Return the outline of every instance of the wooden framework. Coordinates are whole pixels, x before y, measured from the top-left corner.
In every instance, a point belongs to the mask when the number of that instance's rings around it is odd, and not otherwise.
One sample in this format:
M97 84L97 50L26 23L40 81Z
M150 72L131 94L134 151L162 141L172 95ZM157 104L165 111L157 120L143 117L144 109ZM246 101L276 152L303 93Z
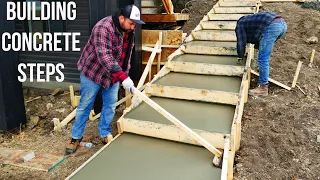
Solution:
M237 53L236 47L220 47L216 46L198 45L187 45L185 51L187 53L192 54L196 54L213 55L230 55L234 56L238 54Z
M250 83L250 75L251 71L250 67L253 54L253 45L249 46L248 55L245 66L231 66L211 64L173 61L174 58L190 51L183 45L168 57L168 61L155 76L146 86L145 90L132 98L132 105L126 109L124 113L117 123L119 134L116 138L125 132L137 133L142 135L156 137L185 143L205 146L209 150L217 156L221 155L216 148L224 148L224 153L223 157L224 161L222 170L221 179L233 179L233 164L236 151L240 148L241 128L241 121L243 112L244 104L247 100L247 96ZM207 132L200 130L188 130L188 127L180 127L184 124L168 125L161 124L145 121L125 118L126 114L136 107L144 101L155 108L169 120L174 123L181 122L173 117L160 107L150 101L148 96L152 96L172 97L181 99L205 101L216 102L231 104L236 106L230 134L226 134ZM173 71L174 72L183 72L201 74L223 75L232 76L242 76L242 79L239 93L223 93L216 91L201 90L197 89L166 86L154 84L158 79ZM186 42L197 40L207 40L236 41L235 35L231 32L211 33L207 31L205 33L202 31L203 27L199 24L196 28L187 38ZM219 4L217 3L209 13L204 17L202 21L221 20L238 20L243 14L230 14L233 13L246 13L247 9L255 11L249 13L257 12L259 8L259 3L253 8L244 8L245 10L234 8L236 10L229 11L227 16L215 14L215 13L224 12L226 8L216 8ZM104 149L109 145L106 145L101 151L90 158L82 167L89 162ZM72 174L74 175L80 169L80 168ZM158 49L156 44L154 49ZM219 20L217 17L223 17ZM182 133L188 131L188 134ZM214 99L218 97L221 99ZM208 95L207 97L202 94ZM70 175L67 179L71 177Z
M191 100L207 102L219 103L226 104L235 105L237 104L238 94L229 92L200 89L186 88L183 87L165 86L154 84L152 84L145 89L145 93L149 94L153 96L181 99L187 100Z

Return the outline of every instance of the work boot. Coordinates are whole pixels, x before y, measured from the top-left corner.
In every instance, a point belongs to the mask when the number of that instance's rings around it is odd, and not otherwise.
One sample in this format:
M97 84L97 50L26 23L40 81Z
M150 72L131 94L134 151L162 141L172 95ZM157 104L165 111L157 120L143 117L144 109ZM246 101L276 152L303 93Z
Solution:
M249 95L256 96L268 96L268 84L259 84L257 88L249 90Z
M112 140L113 138L113 137L110 133L107 137L101 138L101 142L104 144L106 144Z
M71 154L75 152L78 148L80 145L81 140L82 142L82 138L80 139L73 139L73 137L71 141L66 147L66 154Z

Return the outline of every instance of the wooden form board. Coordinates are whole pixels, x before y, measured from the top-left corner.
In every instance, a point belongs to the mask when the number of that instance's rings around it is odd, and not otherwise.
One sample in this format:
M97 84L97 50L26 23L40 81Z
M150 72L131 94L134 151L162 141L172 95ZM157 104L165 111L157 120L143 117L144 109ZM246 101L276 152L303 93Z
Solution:
M207 16L209 21L210 20L232 20L236 21L241 18L241 17L247 15L245 14L209 14Z
M160 58L161 64L160 62L161 66L162 67L172 53L177 50L177 49L182 42L183 31L177 30L142 30L142 44L148 46L154 46L154 45L159 39L159 33L162 32L161 53L161 60ZM145 67L145 65L148 61L151 54L151 52L142 51L142 58L143 70ZM157 74L158 70L156 67L157 65L156 60L153 64L151 74L152 78L155 74ZM158 53L154 59L158 59L159 54Z
M182 130L178 127L174 125L169 125L156 123L147 121L143 121L127 118L122 118L117 121L121 124L122 131L124 132L128 132L141 135L152 137L180 142L185 143L201 146L201 145L191 138ZM209 132L194 129L194 131L211 144L217 148L223 148L224 146L224 134Z
M237 22L235 21L204 21L200 23L203 29L206 30L235 30Z
M246 7L251 6L255 7L257 3L260 3L257 1L219 1L218 3L220 7Z
M198 46L191 45L187 45L185 51L186 53L195 54L213 55L237 55L237 52L236 47L218 47L206 46L196 45Z
M167 13L169 14L173 14L174 12L174 7L171 0L162 0L164 6Z
M197 31L192 33L194 40L198 40L213 41L236 41L236 36L235 31L217 31L213 30L211 31L207 30L209 31Z
M306 0L261 0L261 2L267 2L265 3L270 2L306 2Z
M242 76L244 72L244 67L242 66L223 65L219 64L209 64L203 63L185 62L171 61L168 65L168 66L171 70L172 71L176 72L191 73L195 74L214 75L234 76Z
M239 14L237 13L251 14L255 13L256 9L256 7L216 7L218 8L214 8L214 13L225 14Z
M183 31L177 30L142 30L142 44L150 44L154 45L159 39L159 32L162 32L162 45L180 45L182 42Z
M188 88L182 87L168 86L164 86L155 84L151 84L150 86L145 89L145 93L149 94L153 96L181 99L187 100L191 100L207 102L226 104L235 105L237 104L238 96L238 94L229 92L200 89Z
M173 14L142 14L141 16L141 20L147 23L150 22L172 22L181 21L185 21L189 19L189 14L184 14L177 13Z

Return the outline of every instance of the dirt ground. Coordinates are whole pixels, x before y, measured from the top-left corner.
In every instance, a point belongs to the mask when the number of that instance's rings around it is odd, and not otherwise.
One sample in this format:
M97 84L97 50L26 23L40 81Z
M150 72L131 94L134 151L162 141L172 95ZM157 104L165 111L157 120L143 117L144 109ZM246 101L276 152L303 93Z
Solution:
M275 85L271 84L270 95L266 98L261 98L255 99L251 97L245 107L242 122L242 130L241 149L237 154L235 159L236 167L236 179L320 179L320 160L319 156L320 150L320 142L317 142L317 135L320 135L320 99L318 86L320 85L319 75L320 55L320 43L314 44L307 43L307 39L314 35L320 38L320 12L309 9L301 8L300 4L290 3L268 3L264 5L263 9L267 11L272 11L281 14L287 23L288 29L286 35L277 42L272 53L270 64L270 77L290 86L299 60L303 62L299 77L298 84L306 94L305 96L297 87L291 91L285 90ZM308 67L311 55L312 49L316 49L316 54L313 67ZM256 85L256 77L251 84L252 86Z
M268 3L262 8L281 14L287 22L288 28L287 34L276 43L270 62L270 77L290 86L299 60L304 62L298 80L298 84L306 95L296 88L291 91L285 90L271 83L270 90L270 96L263 98L249 98L249 102L245 106L242 122L242 130L241 149L237 152L235 160L235 179L320 179L320 144L317 140L317 135L320 135L320 92L318 88L320 84L319 76L320 56L320 43L310 45L306 40L312 36L320 37L320 12L301 8L300 4L290 3ZM74 109L70 104L70 95L56 96L46 96L26 104L26 111L28 120L33 116L39 116L39 122L35 123L29 121L27 125L14 131L0 133L0 146L5 147L28 150L40 153L64 154L65 144L69 142L71 135L71 123L60 132L53 131L53 117L62 120ZM64 179L74 171L104 145L99 142L97 126L97 121L88 121L84 137L95 145L91 148L82 148L50 172L44 172L6 165L0 165L0 179ZM193 1L189 7L191 15L189 20L183 28L184 32L190 33L206 13L211 9L215 2L210 0ZM50 92L45 90L25 89L24 93L27 100ZM312 67L308 67L312 49L316 49L316 57ZM122 106L117 111L114 121L121 116ZM251 85L255 87L257 78L253 76ZM116 124L113 123L113 134L116 135Z

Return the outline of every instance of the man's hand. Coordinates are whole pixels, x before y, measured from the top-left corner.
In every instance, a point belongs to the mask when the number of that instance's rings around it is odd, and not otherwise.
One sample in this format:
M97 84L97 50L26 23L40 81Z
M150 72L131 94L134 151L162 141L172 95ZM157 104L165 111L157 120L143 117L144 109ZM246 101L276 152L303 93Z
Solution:
M130 77L126 78L122 83L122 84L125 90L129 91L132 95L133 94L134 88L134 84L132 80L131 81Z

